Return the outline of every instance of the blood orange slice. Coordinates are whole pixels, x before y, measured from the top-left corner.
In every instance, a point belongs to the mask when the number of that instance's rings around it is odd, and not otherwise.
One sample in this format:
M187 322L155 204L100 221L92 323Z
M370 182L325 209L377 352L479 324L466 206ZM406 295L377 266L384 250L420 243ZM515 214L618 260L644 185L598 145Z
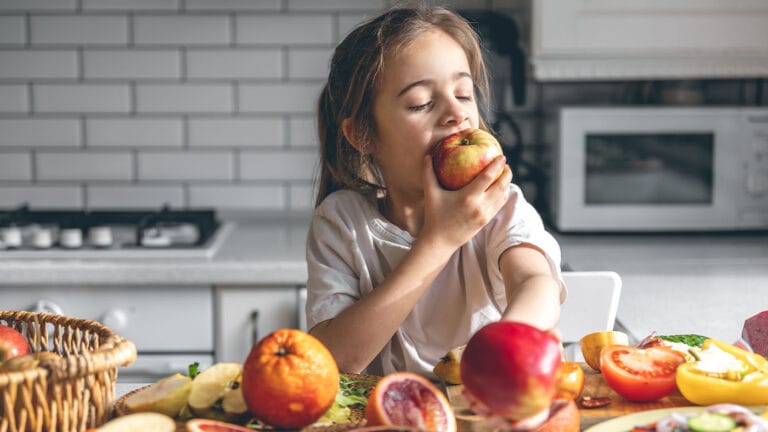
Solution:
M253 429L248 428L233 424L214 420L199 418L188 420L186 424L186 431L189 432L253 432Z
M406 426L428 431L455 432L457 428L456 420L452 409L444 394L434 385L424 377L410 372L396 372L386 376L379 381L370 394L366 408L366 418L368 426Z

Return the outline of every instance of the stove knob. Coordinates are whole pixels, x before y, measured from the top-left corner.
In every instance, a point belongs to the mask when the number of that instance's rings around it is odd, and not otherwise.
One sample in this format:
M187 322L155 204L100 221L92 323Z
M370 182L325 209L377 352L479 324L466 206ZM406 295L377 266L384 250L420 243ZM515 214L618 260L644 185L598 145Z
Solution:
M50 313L60 315L64 315L64 312L61 306L51 300L45 299L41 299L36 302L30 311L37 313Z
M123 310L118 308L111 308L103 314L99 321L105 326L113 330L124 330L128 323L128 317L127 313Z
M22 232L20 227L15 226L11 226L3 229L0 235L4 244L6 248L18 248L22 246Z
M70 249L74 249L82 247L82 231L77 228L65 228L60 231L59 239L59 243L62 247Z
M53 237L52 230L49 228L42 227L32 232L32 247L39 249L47 249L52 247L53 243Z
M94 226L89 229L89 242L91 246L98 247L108 247L112 245L113 241L112 229L108 226Z

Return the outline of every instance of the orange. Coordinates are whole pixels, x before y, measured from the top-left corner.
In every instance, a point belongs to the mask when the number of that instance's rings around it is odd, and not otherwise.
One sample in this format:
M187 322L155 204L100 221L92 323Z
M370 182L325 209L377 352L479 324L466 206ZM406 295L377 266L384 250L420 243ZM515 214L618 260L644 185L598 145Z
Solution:
M406 426L428 431L453 432L457 431L457 425L453 410L444 394L427 379L419 375L408 372L394 372L380 379L369 396L366 408L366 418L368 426Z
M243 365L241 385L243 396L249 411L261 421L280 428L301 428L313 423L330 408L339 389L339 373L337 365L332 355L322 342L305 332L295 329L280 329L269 334L253 346Z
M561 365L558 372L557 391L555 399L568 399L573 400L579 397L583 389L585 380L585 375L579 363L571 361L564 361Z
M198 419L193 419L186 422L186 431L189 432L253 432L253 429L248 428L230 423L208 419L196 418Z

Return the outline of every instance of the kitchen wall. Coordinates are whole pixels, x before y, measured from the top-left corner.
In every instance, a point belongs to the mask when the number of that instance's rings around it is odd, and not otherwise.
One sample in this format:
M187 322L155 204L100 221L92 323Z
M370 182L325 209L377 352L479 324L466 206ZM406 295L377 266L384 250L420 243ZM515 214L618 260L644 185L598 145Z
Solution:
M394 3L386 0L0 0L0 209L26 203L35 208L100 208L155 207L166 204L176 207L212 206L223 209L308 211L312 206L313 181L317 172L317 144L314 121L315 100L327 74L328 60L334 47L355 24ZM512 102L507 58L489 52L494 89L494 110L511 113L521 129L526 158L546 170L548 146L554 141L554 107L565 104L644 103L662 83L598 83L528 84L526 102L518 107ZM530 24L530 0L441 1L452 8L493 9L512 17L520 27L521 43L527 50ZM693 83L715 103L734 103L734 98L753 94L748 82Z

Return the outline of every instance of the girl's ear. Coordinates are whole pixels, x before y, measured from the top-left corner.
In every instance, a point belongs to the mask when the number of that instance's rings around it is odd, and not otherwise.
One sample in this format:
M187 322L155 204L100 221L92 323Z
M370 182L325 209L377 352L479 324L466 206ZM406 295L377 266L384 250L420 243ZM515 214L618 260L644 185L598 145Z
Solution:
M361 147L356 135L353 120L350 118L345 118L342 122L342 132L347 141L359 152L362 152Z

